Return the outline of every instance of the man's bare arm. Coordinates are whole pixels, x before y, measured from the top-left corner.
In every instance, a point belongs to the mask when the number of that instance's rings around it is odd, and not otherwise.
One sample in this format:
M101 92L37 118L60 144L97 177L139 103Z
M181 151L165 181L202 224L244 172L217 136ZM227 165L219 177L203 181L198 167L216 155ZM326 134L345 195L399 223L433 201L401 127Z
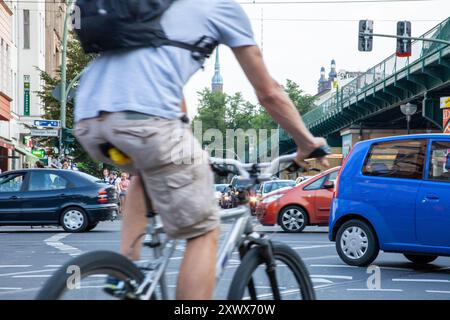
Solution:
M265 65L260 49L256 46L247 46L232 49L235 55L245 73L255 90L259 101L275 121L292 136L299 149L299 160L303 160L314 150L326 144L325 140L321 138L315 138L306 127L293 103L286 94L283 89L270 75ZM321 159L321 162L326 165L325 159Z

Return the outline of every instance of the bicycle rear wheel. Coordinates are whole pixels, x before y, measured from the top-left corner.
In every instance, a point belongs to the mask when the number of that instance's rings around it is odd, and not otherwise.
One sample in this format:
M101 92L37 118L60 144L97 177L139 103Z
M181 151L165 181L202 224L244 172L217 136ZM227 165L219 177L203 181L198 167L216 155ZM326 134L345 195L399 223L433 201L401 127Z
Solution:
M117 253L106 251L94 251L82 255L70 261L60 268L45 284L38 294L36 299L41 300L104 300L125 299L125 297L114 297L110 295L103 290L107 276L112 276L125 282L128 286L141 283L144 278L144 275L135 264L123 256Z
M273 252L276 263L276 277L280 294L280 298L284 300L315 300L315 295L313 286L308 271L303 262L297 253L287 245L281 243L273 242ZM268 300L274 299L274 291L271 284L266 270L267 266L261 254L260 248L256 247L245 254L240 265L236 271L232 281L228 295L229 300L255 299Z

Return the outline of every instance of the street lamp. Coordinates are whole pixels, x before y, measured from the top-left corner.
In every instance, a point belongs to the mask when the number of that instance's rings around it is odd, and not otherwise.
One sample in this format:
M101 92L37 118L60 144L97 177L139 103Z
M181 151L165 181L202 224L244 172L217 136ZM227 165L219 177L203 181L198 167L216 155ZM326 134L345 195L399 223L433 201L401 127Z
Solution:
M75 0L68 0L67 3L64 23L62 47L61 72L61 102L60 106L61 108L60 112L61 124L60 147L60 155L65 156L62 147L62 132L64 128L65 130L66 124L66 118L67 96L67 85L66 81L67 71L66 65L67 61L67 55L68 29L68 22L71 15L71 10L73 3L74 5Z
M402 113L406 116L407 122L407 130L408 136L410 133L410 126L411 116L415 114L417 111L417 105L409 103L402 105L400 107Z

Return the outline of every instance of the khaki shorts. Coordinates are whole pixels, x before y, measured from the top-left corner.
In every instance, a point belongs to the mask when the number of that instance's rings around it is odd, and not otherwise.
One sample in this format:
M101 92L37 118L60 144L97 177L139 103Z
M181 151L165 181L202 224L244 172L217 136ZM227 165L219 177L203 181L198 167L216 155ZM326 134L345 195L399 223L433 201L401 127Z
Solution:
M99 117L80 121L75 127L74 134L83 147L93 159L106 163L113 164L101 151L99 145L108 142L129 156L133 161L132 165L124 166L120 168L133 174L139 174L145 185L145 189L154 211L160 214L165 231L170 238L189 239L202 235L219 226L219 213L214 194L213 183L213 175L208 163L207 155L193 136L189 126L178 120L169 120L137 113L127 112L102 113Z

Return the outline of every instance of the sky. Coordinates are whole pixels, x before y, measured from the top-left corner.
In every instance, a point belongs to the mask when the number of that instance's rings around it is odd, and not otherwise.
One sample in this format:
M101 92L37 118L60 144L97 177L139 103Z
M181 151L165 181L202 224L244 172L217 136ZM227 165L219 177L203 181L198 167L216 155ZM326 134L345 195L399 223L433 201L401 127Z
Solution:
M241 4L251 20L255 38L262 49L265 61L272 76L280 83L285 83L286 79L295 80L305 92L313 95L317 93L317 83L320 76L320 68L324 66L328 75L332 58L336 60L338 70L343 69L349 71L365 71L395 53L396 39L374 37L373 52L359 52L357 48L358 21L362 19L374 20L374 33L396 34L396 21L407 20L412 21L412 36L421 36L440 22L450 16L450 0L402 1L385 3L381 2L349 3L319 3L323 2L332 2L336 0L323 0L311 1L301 0L296 2L318 2L312 3L283 4L292 0L280 1L275 4L262 4L265 0L250 4ZM240 91L245 99L255 103L257 100L253 90L229 48L220 46L221 72L224 79L224 91L230 95ZM215 55L205 63L205 68L191 78L184 91L189 108L189 114L192 118L197 111L198 92L206 87L210 87L214 69Z

